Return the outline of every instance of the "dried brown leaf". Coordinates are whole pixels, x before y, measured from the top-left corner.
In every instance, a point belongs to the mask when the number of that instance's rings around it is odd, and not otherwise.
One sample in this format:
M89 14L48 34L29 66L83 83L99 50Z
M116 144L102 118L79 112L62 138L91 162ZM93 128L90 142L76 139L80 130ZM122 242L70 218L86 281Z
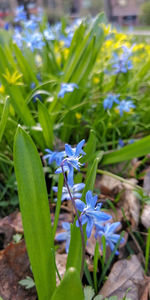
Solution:
M27 276L31 276L30 265L26 249L24 240L23 240L16 244L12 243L5 248L4 250L0 251L0 296L5 300L25 300L23 299L30 300L35 300L36 298L36 293L35 288L33 288L29 290L25 290L18 282L22 279L23 279Z
M5 217L0 220L0 231L1 235L3 233L5 237L4 240L4 248L11 240L12 242L12 237L16 232L19 233L23 233L23 229L21 217L21 213L17 211L16 211L11 214Z
M120 200L118 203L118 208L123 208L124 211L127 219L130 221L133 228L137 227L137 226L139 222L140 206L139 201L136 197L134 192L133 189L137 182L136 179L128 179L129 184L127 183L121 182L118 180L109 176L103 174L100 184L101 191L115 197L118 193L122 192L120 196Z
M57 268L59 271L60 276L62 279L65 273L66 268L67 254L62 254L56 253L56 262ZM57 286L60 282L58 276L57 276L56 281Z
M114 264L106 282L105 283L99 294L103 295L104 297L117 296L119 300L123 298L126 294L127 291L127 298L129 298L132 300L140 300L140 294L141 286L143 286L144 282L144 273L141 265L136 255L132 255L130 259L129 260L125 259L119 261ZM148 298L143 299L148 300Z

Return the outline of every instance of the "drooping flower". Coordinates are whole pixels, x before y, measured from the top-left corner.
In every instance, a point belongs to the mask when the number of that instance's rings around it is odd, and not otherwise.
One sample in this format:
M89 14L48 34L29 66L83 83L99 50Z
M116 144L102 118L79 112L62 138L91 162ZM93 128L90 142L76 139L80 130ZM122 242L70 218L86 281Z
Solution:
M120 235L115 233L116 229L120 226L120 222L114 222L116 223L109 224L109 223L104 226L103 227L98 225L99 224L95 224L96 226L96 232L95 236L97 239L98 235L100 237L105 236L106 241L106 245L110 247L111 251L113 251L115 247L115 244L119 241L120 237ZM121 243L125 242L124 241L124 238L122 238L120 242ZM116 252L117 256L119 253L117 250Z
M102 204L97 204L96 206L97 199L97 195L93 196L91 191L88 191L86 194L86 205L83 201L79 200L76 200L75 203L77 208L81 213L80 217L81 223L83 226L86 222L87 223L86 230L87 238L89 238L91 234L93 226L94 226L95 222L99 222L101 224L111 219L111 216L101 211L100 211ZM77 219L76 225L79 227L79 224Z
M66 93L73 92L76 87L78 90L78 85L75 83L62 83L61 86L61 88L58 94L59 99L60 98L63 98Z
M82 165L79 161L82 156L86 154L85 153L82 149L83 146L85 142L84 138L81 142L79 142L76 148L72 148L70 145L66 144L65 145L65 150L66 156L62 163L62 165L61 167L57 169L55 173L62 173L62 166L65 173L66 171L67 173L68 182L69 186L73 187L74 181L73 179L74 175L74 167L76 170L80 170L80 166Z
M63 221L62 226L65 231L66 232L59 233L56 237L55 239L58 241L66 241L66 244L65 249L67 254L69 250L69 248L71 235L70 230L70 223L66 222L64 222Z
M50 164L54 162L55 161L58 167L59 166L60 166L61 163L66 154L65 151L58 152L52 151L48 149L45 149L46 153L47 152L49 153L43 156L44 159L48 159L48 164Z
M81 184L76 184L72 187L69 187L71 194L74 199L80 199L82 197L82 193L79 193L79 191L83 190L85 186L85 184L83 183L79 183ZM63 202L65 200L70 200L70 194L68 193L68 189L65 187L63 187L62 192L62 196L61 201ZM54 186L53 189L54 192L58 192L58 187Z
M120 116L122 116L124 111L127 112L131 111L129 110L136 107L135 106L131 100L122 100L116 108L119 110L120 114Z
M118 99L120 95L118 93L117 95L113 94L108 94L106 98L104 99L103 106L105 110L107 109L111 109L114 103L120 104L119 103L119 99Z

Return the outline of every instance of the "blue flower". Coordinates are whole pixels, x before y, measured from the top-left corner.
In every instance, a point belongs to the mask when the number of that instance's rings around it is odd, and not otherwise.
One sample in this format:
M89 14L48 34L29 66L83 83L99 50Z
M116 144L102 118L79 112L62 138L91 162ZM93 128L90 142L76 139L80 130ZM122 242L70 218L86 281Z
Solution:
M18 29L15 29L15 32L13 36L13 40L15 44L18 44L16 45L20 48L22 48L23 42L22 44L23 39L22 41L22 35Z
M104 99L103 106L105 110L107 109L111 109L113 105L113 103L115 103L119 104L119 100L118 99L120 95L118 94L119 95L112 94L108 94L108 96Z
M38 23L36 21L32 20L26 20L28 21L24 22L24 27L29 30L33 31L37 29L38 27Z
M128 144L132 144L136 141L134 139L130 139L128 142Z
M78 170L80 170L80 166L82 165L79 161L79 160L85 153L82 149L83 146L85 142L84 138L81 142L79 142L76 148L72 148L70 145L66 144L65 143L65 148L66 158L62 161L64 172L67 172L68 182L69 186L73 187L74 181L73 179L74 175L74 168ZM54 172L57 173L62 173L62 168L60 167Z
M81 213L80 217L81 223L83 226L86 222L87 223L86 230L87 238L89 238L91 234L93 226L94 226L95 222L100 222L101 224L110 219L112 217L107 214L103 212L100 211L102 204L97 204L97 207L96 204L97 200L97 196L92 196L92 192L90 191L89 190L86 194L86 204L82 201L81 200L77 200L75 201L77 209L81 212ZM77 219L76 226L80 227Z
M101 236L105 236L106 241L106 245L110 247L111 251L113 251L115 247L115 244L119 241L120 237L120 235L115 233L116 229L120 226L120 222L114 222L116 223L108 224L107 224L104 226L103 227L98 225L99 224L95 224L96 226L96 232L95 237L97 238L98 236L103 237ZM120 242L121 243L125 242L124 241L124 238L122 238ZM119 253L117 250L116 252L117 256Z
M63 230L64 228L66 232L63 232L57 235L55 239L58 241L66 241L66 244L65 249L67 254L69 250L69 248L71 235L70 230L70 223L66 222L63 222L62 224Z
M66 154L65 155L65 151L58 152L52 151L48 149L45 149L46 153L47 152L49 153L43 156L44 159L48 159L48 164L50 164L54 162L55 161L58 167L59 166L60 166L61 163Z
M132 61L129 59L132 54L132 51L133 47L129 48L125 46L122 46L123 52L121 56L120 56L116 53L114 53L114 60L113 60L114 62L112 66L113 69L115 69L113 73L114 74L122 73L126 73L128 70L132 69L133 65L132 66Z
M79 183L81 184L76 184L72 187L69 187L70 189L71 194L74 199L80 199L82 197L82 193L79 193L79 191L83 190L85 186L85 184L83 183ZM61 201L63 202L65 200L70 200L70 196L68 192L68 189L65 187L63 187L62 192L62 196ZM54 192L58 192L58 187L54 186L53 189Z
M122 116L124 111L127 112L131 111L129 110L136 107L135 106L132 101L128 100L130 101L124 100L123 99L117 107L118 110L119 108L120 116Z
M24 5L20 5L22 6L17 7L16 12L16 17L14 19L15 22L26 21L27 19L27 15L24 9Z
M118 147L119 149L123 147L124 147L125 144L124 143L122 139L119 139L118 143Z
M55 40L55 36L50 27L46 28L48 29L45 29L43 33L46 40L51 41L51 40Z
M75 83L62 83L61 86L60 92L58 93L58 97L61 98L63 98L66 93L73 92L76 87L78 90L78 85Z
M71 44L72 39L74 34L73 32L69 32L67 36L65 36L61 34L59 39L61 39L59 40L64 42L64 46L67 48L69 48Z
M36 102L38 100L42 101L42 99L41 95L37 93L36 95L34 92L33 102ZM30 85L30 88L33 89L37 86L36 85L33 81Z
M37 32L36 32L32 34L30 32L26 31L24 36L23 36L22 40L25 41L27 47L31 49L32 53L35 49L37 49L41 50L45 44L42 37L41 33Z

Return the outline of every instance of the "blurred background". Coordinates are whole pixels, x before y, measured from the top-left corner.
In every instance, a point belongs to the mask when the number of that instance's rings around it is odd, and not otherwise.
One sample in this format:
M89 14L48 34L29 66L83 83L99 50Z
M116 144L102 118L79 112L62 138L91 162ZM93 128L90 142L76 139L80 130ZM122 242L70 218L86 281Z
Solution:
M46 13L49 19L49 21L54 22L60 20L62 16L67 15L71 18L82 17L80 16L90 15L94 16L101 11L105 11L109 22L123 26L145 26L150 25L150 1L140 0L0 0L0 21L5 20L10 21L14 14L15 9L17 6L24 5L25 8L29 13L36 14L39 7L43 9Z

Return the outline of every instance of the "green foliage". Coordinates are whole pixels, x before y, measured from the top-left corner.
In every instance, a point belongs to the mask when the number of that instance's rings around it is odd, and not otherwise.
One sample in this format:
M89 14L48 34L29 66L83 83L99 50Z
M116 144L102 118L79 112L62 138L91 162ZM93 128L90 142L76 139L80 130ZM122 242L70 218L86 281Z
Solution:
M146 25L150 25L150 5L149 1L147 1L143 3L140 8L140 20L142 24Z
M145 273L147 273L150 260L150 227L148 230L148 234L146 244L145 259Z
M70 300L70 299L74 300L78 299L83 300L84 298L83 290L82 287L79 275L75 268L69 268L66 273L58 288L57 288L52 297L51 300Z
M150 136L148 136L130 145L128 145L119 150L109 153L104 154L103 162L103 165L111 164L124 161L126 160L130 160L136 157L140 157L145 155L149 153L150 141Z
M9 108L10 102L9 98L6 98L2 114L0 124L0 141L1 141L6 125L9 113Z
M41 161L35 146L31 139L21 127L19 127L16 134L14 145L14 155L15 169L18 186L19 197L25 238L29 256L35 281L39 299L50 299L50 298L54 291L56 283L54 260L51 248L54 248L53 241L52 228L51 224L46 187ZM51 284L48 284L50 277L51 279Z
M26 288L24 289L29 289L35 286L34 280L29 276L26 276L26 278L19 281L19 284L24 287Z

